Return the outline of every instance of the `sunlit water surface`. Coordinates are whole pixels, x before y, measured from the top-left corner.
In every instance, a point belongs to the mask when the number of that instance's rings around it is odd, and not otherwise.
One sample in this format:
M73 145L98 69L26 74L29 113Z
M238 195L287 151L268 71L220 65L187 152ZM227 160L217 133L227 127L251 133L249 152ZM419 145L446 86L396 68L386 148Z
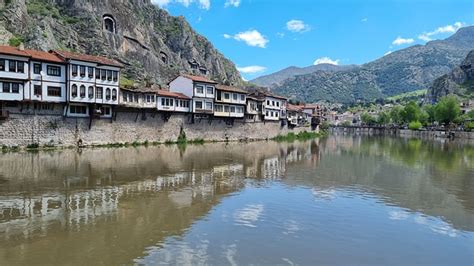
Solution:
M97 265L137 264L288 265L347 264L396 265L474 265L474 147L465 143L367 137L343 137L339 136L305 142L284 143L266 142L147 147L134 148L70 150L52 152L0 154L0 265L67 264Z

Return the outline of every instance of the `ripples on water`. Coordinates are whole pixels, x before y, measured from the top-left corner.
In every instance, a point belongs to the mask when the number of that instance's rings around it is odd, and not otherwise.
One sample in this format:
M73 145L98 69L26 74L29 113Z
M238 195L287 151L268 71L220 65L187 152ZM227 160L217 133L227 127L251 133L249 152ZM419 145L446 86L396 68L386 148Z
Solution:
M384 138L346 137L330 137L322 140L290 143L260 142L253 143L209 144L202 146L170 146L112 149L90 149L77 152L72 150L34 153L10 153L0 156L0 265L23 264L210 264L218 265L263 264L303 265L326 264L423 264L474 265L474 149L470 144Z

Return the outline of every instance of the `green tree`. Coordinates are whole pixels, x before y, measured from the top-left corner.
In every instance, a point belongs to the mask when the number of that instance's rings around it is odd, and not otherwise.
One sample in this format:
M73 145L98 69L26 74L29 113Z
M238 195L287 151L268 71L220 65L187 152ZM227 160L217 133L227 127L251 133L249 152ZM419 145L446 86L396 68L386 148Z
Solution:
M435 107L435 117L438 122L447 126L454 122L461 114L461 110L459 104L459 103L456 97L452 95L448 96L442 97Z
M374 117L366 112L365 112L361 114L361 120L363 124L367 125L371 125L375 124L376 120Z
M413 101L410 101L403 109L403 110L401 113L401 117L403 121L403 122L408 123L414 121L419 121L421 116L421 110L417 103Z
M403 109L402 107L397 105L398 106L394 106L390 111L390 117L393 123L399 125L403 123L401 112L402 114Z
M384 111L385 112L381 112L378 114L377 121L376 121L378 125L384 126L390 123L390 115L389 113Z
M429 124L433 124L435 120L436 122L435 115L435 106L431 105L432 104L428 104L424 106L423 111L426 112L427 117L427 121L425 121Z

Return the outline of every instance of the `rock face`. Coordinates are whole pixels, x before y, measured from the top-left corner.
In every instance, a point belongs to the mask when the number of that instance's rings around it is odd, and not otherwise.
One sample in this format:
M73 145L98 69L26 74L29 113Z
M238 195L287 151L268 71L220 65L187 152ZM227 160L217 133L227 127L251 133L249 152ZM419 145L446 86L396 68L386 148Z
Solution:
M332 72L324 71L319 71L286 79L279 85L273 88L274 92L298 99L311 102L318 101L332 101L346 103L354 102L359 100L366 101L416 90L427 89L436 78L450 72L452 68L459 64L474 47L474 26L459 29L457 33L444 40L432 41L424 45L417 45L394 52L379 59L349 70Z
M451 94L455 94L461 97L466 98L472 98L472 94L474 93L474 50L472 50L463 61L460 65L455 67L450 73L442 76L435 80L432 85L428 90L426 97L426 101L430 103L437 102L439 98Z
M230 84L239 84L243 82L239 73L233 63L216 50L208 40L195 32L183 17L172 17L165 11L151 4L150 0L102 0L98 1L80 0L0 0L0 35L4 43L12 38L16 38L24 40L26 47L41 50L59 49L106 56L116 59L126 65L125 74L130 79L153 81L160 84L164 84L181 72L205 75L220 82Z

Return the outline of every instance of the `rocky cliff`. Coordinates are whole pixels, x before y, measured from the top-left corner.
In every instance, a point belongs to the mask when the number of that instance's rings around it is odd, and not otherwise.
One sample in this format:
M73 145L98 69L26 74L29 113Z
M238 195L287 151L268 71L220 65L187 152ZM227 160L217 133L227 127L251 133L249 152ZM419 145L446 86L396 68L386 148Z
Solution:
M144 80L164 84L179 73L184 72L203 75L221 82L231 84L239 84L243 82L239 73L233 63L216 50L208 40L195 32L184 18L171 16L165 11L151 4L150 0L0 0L0 43L7 44L17 44L23 41L26 47L41 50L60 49L111 57L126 65L125 73L128 78L136 80Z
M360 100L367 101L417 90L428 88L436 78L450 72L452 68L459 64L474 47L474 26L459 29L457 33L444 40L431 41L424 45L416 45L392 53L381 58L358 67L343 71L320 71L287 79L272 89L277 93L312 102L317 101L325 101L349 103Z
M432 85L428 90L426 97L426 101L430 103L436 102L439 98L445 96L449 94L454 94L459 96L463 98L468 98L472 99L474 95L474 50L472 50L463 61L460 65L455 67L450 73L442 76L435 80Z

